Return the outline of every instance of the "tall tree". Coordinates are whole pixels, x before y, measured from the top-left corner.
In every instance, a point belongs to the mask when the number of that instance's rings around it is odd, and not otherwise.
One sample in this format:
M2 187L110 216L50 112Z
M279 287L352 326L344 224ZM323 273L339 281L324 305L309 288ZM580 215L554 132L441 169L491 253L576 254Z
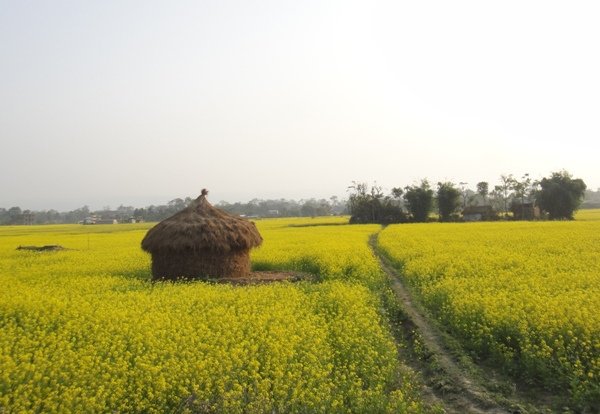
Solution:
M379 187L376 182L371 186L371 205L372 221L377 223L377 211L381 205L381 200L384 198L383 189L380 185Z
M371 221L371 198L368 184L364 182L359 182L353 181L351 185L347 189L350 193L348 200L348 206L351 216L350 223L363 223Z
M541 209L548 213L550 219L567 219L572 220L574 217L574 213L579 207L585 194L586 185L582 179L573 179L571 174L564 170L552 173L550 177L544 178L540 181L540 189L538 195L538 203Z
M467 204L467 200L469 191L467 187L468 183L466 182L460 182L459 184L463 202L462 203L463 208L466 208Z
M510 193L514 179L513 174L506 175L502 174L500 178L500 185L494 187L496 191L501 197L503 206L504 215L506 219L508 215L508 202L510 197Z
M407 207L412 217L413 221L418 222L426 222L428 219L433 206L433 191L430 186L428 181L426 179L421 181L420 185L407 186L403 195L407 205Z
M440 221L450 221L452 215L457 211L460 206L460 202L461 192L450 182L438 182L437 192L437 196L436 196L440 219Z
M510 183L510 187L513 192L513 205L514 203L514 199L518 199L520 203L521 207L521 217L524 218L525 216L525 203L528 199L530 195L532 188L532 181L528 173L527 173L522 176L521 180L511 177Z
M16 206L12 207L7 210L8 219L8 223L6 224L22 224L23 213L20 207Z
M532 181L527 172L523 177L519 180L511 176L510 187L515 198L519 199L522 204L524 204L528 198L530 194L529 195L532 185Z
M400 200L404 191L403 190L402 188L398 187L394 187L393 189L392 187L391 193L392 197L398 200Z
M482 198L485 206L486 204L487 206L487 197L489 193L489 186L488 182L482 181L483 182L478 182L476 186L477 190L477 192Z

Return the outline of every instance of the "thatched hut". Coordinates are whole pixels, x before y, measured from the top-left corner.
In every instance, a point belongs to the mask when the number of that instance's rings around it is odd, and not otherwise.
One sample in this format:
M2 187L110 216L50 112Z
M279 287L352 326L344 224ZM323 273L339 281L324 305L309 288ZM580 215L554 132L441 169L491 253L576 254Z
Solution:
M142 241L142 249L152 254L152 279L181 279L231 278L247 276L250 272L250 249L259 246L263 241L254 223L227 213L212 206L206 199L207 191L203 189L201 195L186 208L151 228Z

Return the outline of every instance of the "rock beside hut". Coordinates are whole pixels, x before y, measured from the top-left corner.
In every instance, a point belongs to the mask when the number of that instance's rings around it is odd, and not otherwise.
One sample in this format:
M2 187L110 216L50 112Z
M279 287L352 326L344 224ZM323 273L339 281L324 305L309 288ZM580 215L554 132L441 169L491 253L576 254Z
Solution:
M152 266L153 280L240 278L248 276L250 272L250 249L259 246L263 240L254 223L213 207L206 198L208 191L203 189L201 195L185 209L166 219L150 229L142 241L142 249L152 254Z

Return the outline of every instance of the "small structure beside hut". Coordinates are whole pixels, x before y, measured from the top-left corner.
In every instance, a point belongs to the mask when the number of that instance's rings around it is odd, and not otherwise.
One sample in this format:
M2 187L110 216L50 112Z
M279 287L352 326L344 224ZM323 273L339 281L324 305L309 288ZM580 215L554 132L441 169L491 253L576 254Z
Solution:
M536 220L541 218L541 212L539 207L532 202L522 203L512 202L510 209L513 214L513 220Z
M151 228L142 241L142 249L152 254L153 280L162 279L181 279L236 278L247 277L250 273L250 260L249 253L251 248L259 246L263 240L254 223L242 218L227 213L212 206L206 199L208 191L203 189L201 195L186 208Z
M473 221L489 221L497 219L497 215L495 211L492 206L487 205L483 206L468 206L464 208L462 213L464 221L472 222Z

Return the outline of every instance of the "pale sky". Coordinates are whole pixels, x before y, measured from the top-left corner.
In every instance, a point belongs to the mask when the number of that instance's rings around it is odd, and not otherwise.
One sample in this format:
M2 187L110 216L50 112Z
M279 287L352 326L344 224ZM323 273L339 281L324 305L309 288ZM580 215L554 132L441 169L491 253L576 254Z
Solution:
M344 197L351 181L376 181L386 189L412 184L420 179L462 181L473 187L480 180L496 184L501 173L528 174L537 179L564 168L596 190L600 183L600 2L505 1L501 2L351 1L52 1L0 0L0 207L65 210L80 207L159 204L177 197L196 196L206 186L212 202L271 198Z

